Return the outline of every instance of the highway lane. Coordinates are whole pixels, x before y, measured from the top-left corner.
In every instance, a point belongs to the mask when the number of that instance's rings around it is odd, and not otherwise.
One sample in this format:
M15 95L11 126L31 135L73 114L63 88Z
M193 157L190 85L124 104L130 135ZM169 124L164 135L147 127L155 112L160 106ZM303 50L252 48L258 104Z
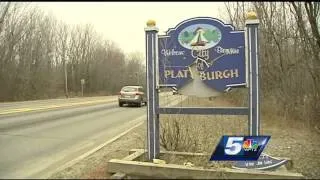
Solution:
M67 162L96 147L144 120L146 120L146 107L118 107L118 102L110 101L105 103L93 104L88 104L80 106L45 110L32 112L24 112L2 115L0 115L0 178L40 178L45 177L48 173L53 171ZM167 104L170 102L176 104L185 98L181 96L171 96L167 94L162 94L162 98L160 98L161 104Z

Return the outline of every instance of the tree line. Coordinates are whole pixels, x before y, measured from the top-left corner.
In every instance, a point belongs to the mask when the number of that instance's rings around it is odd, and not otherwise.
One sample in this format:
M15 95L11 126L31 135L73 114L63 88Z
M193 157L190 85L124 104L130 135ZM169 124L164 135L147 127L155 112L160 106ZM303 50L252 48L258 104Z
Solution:
M25 3L17 2L0 2L0 101L10 101L52 98L60 96L75 96L81 94L81 79L85 79L84 95L116 94L123 85L130 84L145 84L145 68L142 62L144 57L139 53L125 54L114 42L105 39L95 31L92 25L69 25L59 21L55 17ZM260 21L259 29L261 77L262 101L272 112L285 116L306 121L309 125L320 124L320 35L319 27L320 21L320 4L316 2L227 2L225 7L226 11L224 15L237 29L245 29L245 14L250 10L255 10ZM247 98L244 91L242 99Z
M285 116L288 120L293 119L297 119L303 121L311 127L317 125L320 127L320 34L320 2L233 2L231 3L225 3L226 10L225 14L233 25L238 29L244 29L245 25L246 12L252 10L256 12L260 22L259 29L260 53L259 55L260 59L262 99L265 108L269 108L271 112Z
M36 6L31 6L30 3L14 2L0 2L0 101L13 101L52 98L64 96L69 97L77 96L81 95L81 79L85 80L84 95L104 95L117 94L122 86L132 84L139 84L144 85L145 79L145 67L143 63L143 55L139 52L125 54L121 48L115 43L104 38L94 30L93 26L89 24L81 25L69 25L63 22L59 21L53 16L44 12Z

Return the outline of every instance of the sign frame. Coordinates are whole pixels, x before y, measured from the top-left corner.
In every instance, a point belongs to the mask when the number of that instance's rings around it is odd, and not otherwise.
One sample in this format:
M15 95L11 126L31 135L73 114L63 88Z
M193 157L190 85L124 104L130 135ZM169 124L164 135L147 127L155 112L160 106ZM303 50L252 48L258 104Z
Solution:
M159 84L159 64L158 39L160 38L169 37L166 35L158 36L158 29L155 25L155 21L149 20L145 29L146 39L146 65L147 95L148 99L147 108L147 142L148 150L147 148L148 159L151 161L159 157L160 152L159 133L159 115L162 114L216 114L233 115L248 115L248 134L251 136L260 136L260 95L259 58L259 49L258 32L259 20L255 17L246 20L246 26L244 31L245 55L245 64L246 72L245 74L246 84L240 84L239 87L248 87L249 103L249 107L214 107L210 108L198 107L159 107L159 89L165 87L174 87L177 85L173 83L167 84ZM195 18L191 18L180 23L176 27L183 22L199 18L209 18L207 17L199 17ZM169 28L167 35L168 34L175 28ZM231 90L229 86L227 90ZM233 167L237 167L236 163ZM233 26L229 24L228 26Z

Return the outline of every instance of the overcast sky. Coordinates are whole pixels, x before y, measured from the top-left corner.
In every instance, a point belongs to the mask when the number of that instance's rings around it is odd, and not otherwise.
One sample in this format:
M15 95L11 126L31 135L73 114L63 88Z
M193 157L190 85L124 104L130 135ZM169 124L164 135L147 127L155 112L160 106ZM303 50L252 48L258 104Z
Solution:
M191 17L206 16L219 18L224 21L221 15L225 14L224 9L224 2L35 2L35 4L47 12L50 12L55 15L57 19L60 19L69 24L84 24L88 23L92 24L97 32L102 34L105 38L116 42L121 49L126 53L138 51L145 53L144 29L146 26L146 22L149 18L155 20L160 32L158 34L163 34L167 29L175 26L180 22Z

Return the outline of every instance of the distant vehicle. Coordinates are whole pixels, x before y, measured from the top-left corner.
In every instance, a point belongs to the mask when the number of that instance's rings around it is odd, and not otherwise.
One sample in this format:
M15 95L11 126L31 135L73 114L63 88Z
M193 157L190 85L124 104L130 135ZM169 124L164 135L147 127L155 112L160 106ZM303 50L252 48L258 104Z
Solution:
M120 108L121 106L122 108L123 104L134 105L141 107L143 103L144 104L146 105L147 103L147 99L142 86L124 86L119 93L118 99L119 105Z

